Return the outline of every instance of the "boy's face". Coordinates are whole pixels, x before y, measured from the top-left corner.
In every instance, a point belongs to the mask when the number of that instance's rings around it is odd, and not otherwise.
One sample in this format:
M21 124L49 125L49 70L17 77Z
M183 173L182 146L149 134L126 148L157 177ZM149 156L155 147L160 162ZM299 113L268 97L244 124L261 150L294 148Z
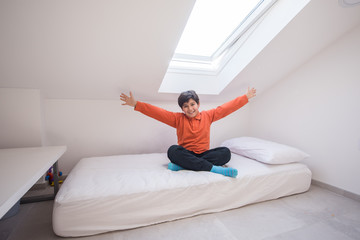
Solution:
M182 107L183 112L184 112L187 117L192 118L196 116L199 112L198 110L199 106L199 104L197 104L195 100L191 99L189 101L184 103Z

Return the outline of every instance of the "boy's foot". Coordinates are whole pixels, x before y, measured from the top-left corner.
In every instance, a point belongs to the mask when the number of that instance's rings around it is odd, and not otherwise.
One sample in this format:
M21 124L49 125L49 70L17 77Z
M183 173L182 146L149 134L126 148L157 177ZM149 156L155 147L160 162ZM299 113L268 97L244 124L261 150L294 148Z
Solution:
M236 178L236 177L238 174L238 173L237 169L231 168L227 168L219 166L217 166L213 165L212 169L210 171L215 173L222 174L222 175L231 177Z
M168 164L168 169L174 171L184 170L184 168L180 167L180 166L175 164L171 162Z

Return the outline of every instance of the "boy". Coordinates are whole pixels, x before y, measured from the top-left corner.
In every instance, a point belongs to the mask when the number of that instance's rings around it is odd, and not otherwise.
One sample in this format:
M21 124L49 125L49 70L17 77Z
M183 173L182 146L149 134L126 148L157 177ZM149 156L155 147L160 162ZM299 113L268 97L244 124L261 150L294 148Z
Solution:
M237 169L222 167L223 165L230 161L231 155L230 150L225 147L220 147L209 150L210 142L210 129L211 123L220 119L239 109L247 103L250 98L256 96L256 89L252 88L248 88L246 94L224 104L214 109L199 112L199 108L200 104L198 96L195 91L192 90L181 93L178 99L178 103L183 112L171 112L144 102L136 101L132 93L128 96L123 93L119 97L124 103L121 105L128 105L135 108L133 109L175 128L177 131L178 145L171 146L168 150L168 157L170 161L167 168L174 171L185 169L197 171L208 171L231 177L236 177L238 173Z

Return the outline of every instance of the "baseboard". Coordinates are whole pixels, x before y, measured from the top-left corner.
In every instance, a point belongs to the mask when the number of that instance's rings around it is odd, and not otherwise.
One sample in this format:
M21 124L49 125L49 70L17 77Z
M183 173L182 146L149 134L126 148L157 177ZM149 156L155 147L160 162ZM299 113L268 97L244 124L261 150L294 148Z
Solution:
M326 189L335 193L343 196L360 202L360 195L347 191L337 187L335 187L331 185L321 182L317 180L312 179L311 183L316 186L318 186L322 188Z

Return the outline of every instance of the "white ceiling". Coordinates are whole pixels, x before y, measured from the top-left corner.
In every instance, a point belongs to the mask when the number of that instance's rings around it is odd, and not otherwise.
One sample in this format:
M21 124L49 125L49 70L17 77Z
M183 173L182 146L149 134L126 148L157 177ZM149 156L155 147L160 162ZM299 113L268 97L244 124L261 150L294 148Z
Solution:
M283 79L293 71L297 69L312 57L317 54L337 40L344 34L360 24L360 6L349 8L343 8L338 5L338 0L312 0L283 30L228 86L222 93L224 95L230 95L230 98L236 96L233 90L241 88L246 89L248 85L257 87L260 93L265 90L278 81Z
M195 0L64 0L60 1L38 0L1 0L0 7L0 87L11 88L31 88L40 89L45 98L96 99L118 99L120 92L132 90L138 99L149 101L175 100L178 94L157 93ZM340 7L337 0L312 0L266 47L218 96L201 96L201 98L210 101L224 101L241 94L248 85L254 86L261 92L293 71L310 58L329 45L349 30L360 24L360 6L349 8Z
M0 0L0 87L31 88L40 89L46 98L114 99L118 99L120 92L132 89L137 95L147 98L155 96L181 35L182 31L191 12L195 0L60 0Z

